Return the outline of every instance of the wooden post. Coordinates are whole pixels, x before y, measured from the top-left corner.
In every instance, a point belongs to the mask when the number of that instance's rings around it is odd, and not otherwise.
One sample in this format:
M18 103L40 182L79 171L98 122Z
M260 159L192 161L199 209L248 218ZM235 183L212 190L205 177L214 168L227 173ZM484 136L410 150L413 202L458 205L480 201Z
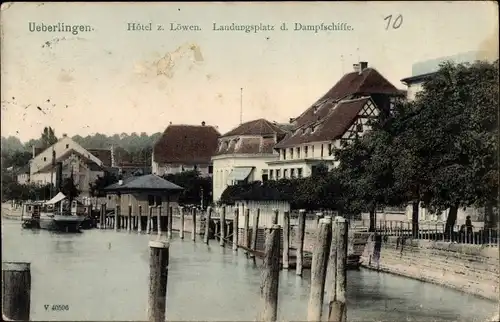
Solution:
M273 215L272 222L273 225L278 224L279 209L278 211L278 209L274 209L273 211Z
M132 206L130 203L128 206L128 213L127 226L127 230L129 233L132 229Z
M153 207L151 206L149 206L147 217L146 233L149 234L151 233L152 227L152 221Z
M346 270L348 238L348 226L345 218L339 217L336 218L337 236L337 262L336 277L337 281L336 286L336 299L330 303L329 312L329 321L345 322L347 317L346 298L346 284L347 280L346 275Z
M161 209L162 207L158 205L156 206L157 210L157 232L160 237L161 234Z
M233 229L233 243L232 248L235 252L236 251L238 250L239 240L238 242L239 232L239 209L237 208L234 209Z
M335 218L332 221L332 237L328 262L327 271L327 277L328 281L327 285L329 285L327 292L328 297L328 304L336 300L337 271L337 247L338 233L337 222Z
M105 208L104 210L105 204L101 204L100 215L100 229L104 229L105 227Z
M211 221L212 209L211 207L208 207L206 213L205 226L204 239L204 243L208 245L209 243L210 222Z
M245 249L247 249L250 247L249 234L249 221L250 209L248 208L245 209L244 224L243 231L244 245ZM244 253L248 255L249 252L246 250L245 251Z
M220 236L219 243L221 247L224 247L225 245L226 231L226 226L225 224L226 220L225 221L226 215L226 207L224 206L222 206L220 217L221 228L220 232Z
M323 308L324 292L328 258L331 240L331 220L326 218L320 219L317 234L316 243L314 248L311 269L311 282L307 321L321 321L322 310Z
M150 276L149 285L148 308L148 320L151 322L164 322L166 319L166 308L167 286L168 274L169 252L169 245L167 241L156 240L156 241L149 241L150 253Z
M120 209L120 205L117 204L115 207L115 214L114 225L115 231L118 231L119 229L119 219Z
M184 209L183 207L179 207L180 215L180 226L179 231L180 235L180 239L184 239Z
M142 207L140 204L138 207L138 217L137 230L140 235L142 231Z
M303 268L303 260L305 231L305 220L306 215L305 210L301 209L300 211L299 209L298 226L298 233L299 241L296 253L296 275L301 276L302 276Z
M257 208L253 216L252 235L251 243L252 243L251 248L253 251L257 250L258 226L259 227L260 210L261 209ZM251 258L255 258L255 254L253 252L250 256Z
M273 225L271 229L266 229L265 251L262 268L261 277L261 296L262 306L259 321L271 322L277 321L278 292L279 282L279 276L280 262L279 258L280 246L280 227L277 225Z
M168 213L167 227L168 233L168 238L172 238L173 226L173 207L171 206L169 206Z
M196 241L196 208L193 208L192 211L192 241Z
M29 321L30 317L31 273L30 270L30 263L20 262L2 262L2 316L4 321Z
M289 239L290 231L290 221L289 212L285 210L283 220L283 252L282 257L283 269L288 269L289 267L289 251L290 241L289 243L290 237Z

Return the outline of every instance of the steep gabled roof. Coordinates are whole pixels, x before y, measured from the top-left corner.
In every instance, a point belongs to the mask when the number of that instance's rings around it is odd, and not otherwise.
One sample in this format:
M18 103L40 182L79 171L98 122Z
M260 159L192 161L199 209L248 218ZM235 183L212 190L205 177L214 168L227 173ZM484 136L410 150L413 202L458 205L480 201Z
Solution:
M332 105L343 99L348 98L353 95L368 95L375 94L400 95L402 93L374 68L365 68L362 73L355 72L347 73L325 94L303 113L293 121L296 129L307 124L315 122L326 116Z
M288 135L274 147L276 148L284 148L300 144L312 142L331 141L340 138L354 122L358 115L365 105L371 99L368 97L364 97L362 98L348 100L344 100L336 104L329 107L324 117L318 121L304 125Z
M224 134L222 137L236 136L243 135L253 135L258 136L280 134L284 134L286 133L282 128L277 125L270 122L264 119L258 119L250 121L244 123Z
M198 125L169 125L162 135L154 145L153 150L153 158L155 162L162 163L202 164L209 163L212 155L216 152L218 145L218 139L221 135L214 127L206 125L196 126Z
M60 162L65 159L69 157L70 155L74 154L78 156L89 166L92 171L99 171L103 170L102 164L98 163L95 162L95 156L94 156L89 153L85 154L80 152L80 151L71 148L71 149L66 150L63 154L59 155L56 155L55 163ZM48 170L52 168L52 158L49 163L46 164L41 168L36 172L42 172Z
M88 149L89 152L103 162L103 166L108 167L110 167L112 162L111 150L109 149Z

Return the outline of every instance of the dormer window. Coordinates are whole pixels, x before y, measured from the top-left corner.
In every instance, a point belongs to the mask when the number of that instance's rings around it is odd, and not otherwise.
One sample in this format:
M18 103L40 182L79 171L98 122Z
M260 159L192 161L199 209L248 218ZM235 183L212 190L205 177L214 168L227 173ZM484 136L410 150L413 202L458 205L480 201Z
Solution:
M66 149L70 148L69 147L69 144L66 144Z
M45 158L44 156L43 161L46 161L46 157Z

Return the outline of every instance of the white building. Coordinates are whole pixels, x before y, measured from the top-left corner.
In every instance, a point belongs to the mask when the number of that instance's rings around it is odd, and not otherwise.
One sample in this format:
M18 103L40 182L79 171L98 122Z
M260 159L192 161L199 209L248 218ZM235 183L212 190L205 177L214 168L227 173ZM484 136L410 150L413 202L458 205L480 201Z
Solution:
M274 145L286 135L286 131L279 126L264 119L259 119L244 123L220 137L218 141L218 147L216 152L212 158L214 172L213 173L213 198L214 202L218 201L224 190L230 185L236 184L240 182L265 181L269 178L268 167L267 163L278 159L278 153L273 150Z
M345 75L324 95L303 113L292 121L294 128L287 136L274 147L279 154L278 160L268 161L270 179L297 178L310 176L320 164L330 168L336 166L332 152L332 147L340 147L343 140L351 140L369 129L367 123L369 119L377 116L380 111L389 111L392 99L401 96L402 92L395 87L376 70L368 67L366 61L354 65L354 71Z
M56 184L56 163L62 163L62 178L73 176L75 184L81 192L80 197L87 197L89 194L89 184L96 180L97 176L103 175L103 162L84 148L67 136L63 136L61 139L50 147L35 155L30 161L30 183L37 184L46 184L51 183Z
M204 176L212 176L212 166L211 157L216 151L220 134L215 127L206 125L203 121L201 125L169 125L162 135L154 145L152 156L152 173L161 176L168 174L172 174L179 173L184 171L197 170Z

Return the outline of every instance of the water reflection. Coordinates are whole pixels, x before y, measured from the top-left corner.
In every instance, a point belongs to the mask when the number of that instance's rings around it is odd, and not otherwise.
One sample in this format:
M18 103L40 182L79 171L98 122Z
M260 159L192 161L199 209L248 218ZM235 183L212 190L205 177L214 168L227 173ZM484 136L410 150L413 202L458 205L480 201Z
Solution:
M4 260L32 261L32 320L86 320L115 321L146 320L149 261L148 240L157 236L98 230L89 230L80 235L62 234L51 234L46 231L21 230L19 222L2 220L2 252ZM253 261L240 251L236 254L229 248L222 248L213 240L208 247L200 239L194 244L187 233L185 241L174 237L171 243L168 286L167 315L168 320L251 321L256 319L260 300L260 260ZM431 321L435 320L460 321L484 320L492 315L496 307L494 303L472 297L441 287L395 276L371 271L349 271L347 290L348 318L352 321ZM279 306L279 320L305 321L306 317L310 280L309 271L304 271L303 279L295 275L295 270L280 273ZM45 303L68 304L71 309L67 312L49 312L44 309Z

